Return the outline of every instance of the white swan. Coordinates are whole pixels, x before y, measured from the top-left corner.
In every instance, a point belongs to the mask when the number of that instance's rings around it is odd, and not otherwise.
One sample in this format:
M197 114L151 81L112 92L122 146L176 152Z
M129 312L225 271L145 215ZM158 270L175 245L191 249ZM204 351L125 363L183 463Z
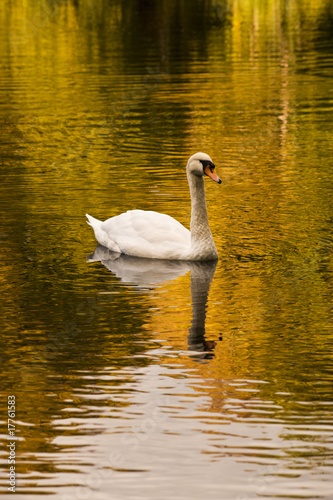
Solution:
M92 226L97 240L100 244L115 252L140 257L160 259L185 260L199 261L216 260L218 256L214 241L208 223L204 186L204 175L207 175L216 182L221 183L221 179L214 172L215 166L209 156L204 153L195 153L188 161L186 168L191 197L191 221L190 226L191 232L176 220L168 215L151 211L131 210L102 222L87 214L88 224Z

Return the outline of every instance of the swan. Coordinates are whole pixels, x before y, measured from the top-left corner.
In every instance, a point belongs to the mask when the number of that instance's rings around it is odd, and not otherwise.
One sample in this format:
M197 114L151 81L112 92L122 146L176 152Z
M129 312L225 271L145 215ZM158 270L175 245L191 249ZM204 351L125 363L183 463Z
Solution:
M217 260L218 256L215 244L209 227L204 188L204 174L219 184L222 182L215 172L215 166L210 157L204 153L197 153L189 158L186 169L191 198L191 214L190 231L171 216L152 211L131 210L102 222L87 214L88 224L93 228L97 241L103 246L114 252L139 257L158 259L201 261Z

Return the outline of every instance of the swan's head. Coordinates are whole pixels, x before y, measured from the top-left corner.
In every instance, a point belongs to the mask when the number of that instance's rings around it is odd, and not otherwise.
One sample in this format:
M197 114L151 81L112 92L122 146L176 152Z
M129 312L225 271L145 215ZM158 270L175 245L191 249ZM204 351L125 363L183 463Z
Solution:
M187 164L187 173L190 174L195 175L198 177L202 177L205 175L209 176L211 179L220 184L222 182L215 172L215 166L211 159L207 154L199 152L190 157Z

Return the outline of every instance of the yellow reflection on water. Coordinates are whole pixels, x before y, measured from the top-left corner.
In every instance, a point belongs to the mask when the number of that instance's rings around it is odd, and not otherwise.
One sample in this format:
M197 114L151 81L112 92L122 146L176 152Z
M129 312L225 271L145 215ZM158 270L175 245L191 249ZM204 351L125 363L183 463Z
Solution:
M0 122L1 160L0 205L2 214L0 238L2 332L0 353L4 387L16 387L20 398L20 411L26 425L21 432L21 454L34 454L42 471L54 472L57 466L45 460L45 449L54 454L59 431L52 422L76 412L100 414L132 403L122 378L104 381L105 371L127 369L133 378L151 364L173 367L174 378L195 372L207 412L225 419L239 419L254 389L258 391L251 412L255 405L276 404L267 426L292 417L298 426L311 416L320 431L321 420L331 401L332 327L332 94L331 5L330 0L302 0L297 2L241 0L194 2L160 1L140 11L135 7L143 2L2 0L0 7L0 49L1 53ZM211 154L223 184L205 183L210 224L220 257L208 294L206 323L193 322L192 271L186 271L154 288L135 289L98 263L85 263L97 243L85 222L85 212L103 220L133 207L168 213L189 228L190 201L185 171L187 158L199 149ZM122 402L110 400L117 388L124 393ZM35 463L22 464L21 473L35 471ZM202 339L191 337L191 328L202 329ZM232 418L225 406L235 399ZM318 444L316 460L324 456ZM65 430L75 437L76 426ZM250 449L237 451L244 458ZM120 425L128 418L120 412Z

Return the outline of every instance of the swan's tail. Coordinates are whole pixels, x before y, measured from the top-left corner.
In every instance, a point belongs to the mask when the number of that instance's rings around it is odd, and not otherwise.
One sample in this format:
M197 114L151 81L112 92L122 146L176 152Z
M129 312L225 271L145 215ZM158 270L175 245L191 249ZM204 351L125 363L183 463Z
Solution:
M96 238L100 245L104 246L105 247L114 252L121 253L121 251L117 243L112 240L108 234L108 233L103 230L101 226L102 226L103 221L98 220L91 216L87 214L85 215L88 219L87 223L93 228L95 235Z
M96 219L88 214L86 214L86 216L88 219L87 224L93 227L93 229L98 228L99 228L102 222Z
M102 222L87 214L86 215L87 219L88 218L87 224L91 226L93 229L97 241L100 241L101 231L100 227L102 223Z

